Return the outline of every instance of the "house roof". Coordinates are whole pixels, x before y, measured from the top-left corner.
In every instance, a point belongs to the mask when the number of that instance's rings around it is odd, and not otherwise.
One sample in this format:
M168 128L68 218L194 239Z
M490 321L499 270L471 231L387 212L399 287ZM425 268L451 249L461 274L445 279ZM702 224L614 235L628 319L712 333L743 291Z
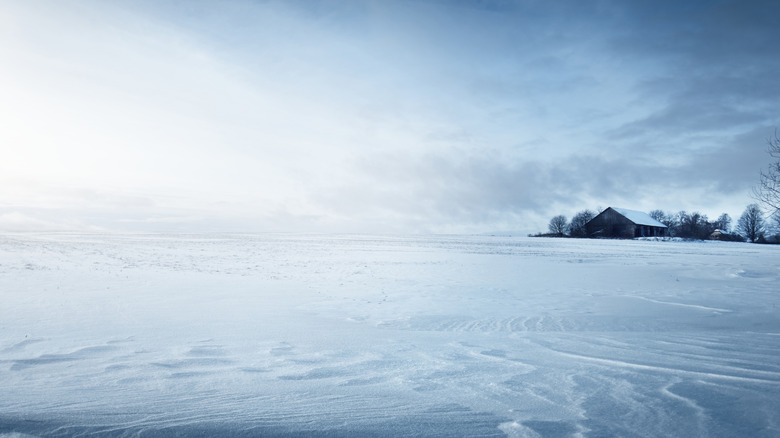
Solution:
M639 225L643 225L657 227L667 228L667 226L660 222L654 219L647 214L643 212L621 208L609 207L628 219L635 224Z

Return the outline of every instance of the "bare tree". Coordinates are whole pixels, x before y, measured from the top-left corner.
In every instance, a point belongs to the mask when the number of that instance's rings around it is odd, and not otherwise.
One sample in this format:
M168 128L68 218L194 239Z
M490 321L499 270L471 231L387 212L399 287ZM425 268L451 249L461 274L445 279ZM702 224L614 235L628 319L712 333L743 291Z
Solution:
M772 234L769 236L768 240L772 243L780 243L780 212L776 212L775 214L771 216L771 221L767 228L769 228L769 230Z
M677 228L677 217L679 216L672 213L668 213L658 209L649 212L648 214L654 219L662 223L668 227L668 232L673 234L673 230Z
M693 212L688 216L687 220L684 224L684 227L689 234L689 237L695 239L705 239L715 229L711 229L707 215L697 212Z
M744 237L752 242L757 242L755 241L764 234L764 224L763 215L760 208L757 204L749 204L739 219L737 225L737 231Z
M562 236L566 233L567 227L567 218L563 215L559 215L552 218L548 226L550 233L556 234Z
M569 226L569 232L572 237L587 237L586 224L597 215L594 212L586 209L578 213L573 217Z
M732 220L730 216L726 213L722 213L719 217L714 224L715 227L726 233L729 233Z
M666 218L666 214L661 210L660 209L656 209L649 212L648 215L654 219L662 223L663 223Z
M672 235L676 237L688 237L687 232L685 225L689 220L689 216L687 212L682 210L677 213L669 215L668 219L672 226L670 226Z
M768 152L772 160L765 171L762 171L760 175L760 183L758 187L754 187L753 192L756 199L773 210L773 214L780 214L780 139L776 130L773 138L768 139Z

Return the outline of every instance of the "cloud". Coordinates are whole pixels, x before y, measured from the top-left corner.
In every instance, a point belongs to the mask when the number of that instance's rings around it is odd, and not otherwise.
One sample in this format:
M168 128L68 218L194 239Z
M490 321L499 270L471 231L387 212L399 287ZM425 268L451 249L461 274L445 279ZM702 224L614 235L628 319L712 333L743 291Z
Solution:
M614 203L631 208L741 208L754 175L764 164L764 139L780 121L778 62L770 43L780 36L769 18L778 8L775 2L503 2L342 2L230 1L228 2L48 2L45 8L24 3L3 3L0 53L9 61L0 65L0 142L2 146L0 208L51 221L42 211L109 228L304 230L482 230L522 223L531 228L544 216Z
M755 125L775 125L780 123L776 96L780 91L780 83L777 79L780 63L770 42L780 38L780 31L773 19L780 11L780 4L772 1L743 2L725 1L721 2L661 2L625 9L628 24L636 27L636 31L623 34L613 39L613 50L628 54L629 59L652 60L653 73L642 78L638 84L639 99L651 102L655 109L613 131L615 138L625 140L634 137L646 138L663 136L666 141L676 141L693 133L710 131L731 134L748 131ZM676 147L686 147L679 141Z

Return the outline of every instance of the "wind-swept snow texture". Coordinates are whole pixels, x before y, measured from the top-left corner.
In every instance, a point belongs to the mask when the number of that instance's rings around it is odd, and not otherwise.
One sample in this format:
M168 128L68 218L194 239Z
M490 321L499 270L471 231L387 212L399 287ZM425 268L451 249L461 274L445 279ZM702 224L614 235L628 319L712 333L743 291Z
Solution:
M33 235L0 235L0 436L271 436L778 437L780 429L780 247L723 242L685 242L462 237L386 237L282 235Z

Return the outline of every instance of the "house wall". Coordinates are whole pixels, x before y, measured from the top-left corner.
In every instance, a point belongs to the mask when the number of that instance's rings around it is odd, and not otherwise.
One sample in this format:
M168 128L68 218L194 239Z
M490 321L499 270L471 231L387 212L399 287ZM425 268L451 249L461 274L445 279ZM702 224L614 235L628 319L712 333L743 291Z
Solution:
M634 223L610 208L608 208L588 223L586 227L589 237L606 237L631 238L635 237L636 228Z
M666 236L666 229L661 227L657 227L645 225L636 225L635 236L638 237L662 237Z
M648 225L637 225L636 236L639 237L666 237L666 228L655 227Z

